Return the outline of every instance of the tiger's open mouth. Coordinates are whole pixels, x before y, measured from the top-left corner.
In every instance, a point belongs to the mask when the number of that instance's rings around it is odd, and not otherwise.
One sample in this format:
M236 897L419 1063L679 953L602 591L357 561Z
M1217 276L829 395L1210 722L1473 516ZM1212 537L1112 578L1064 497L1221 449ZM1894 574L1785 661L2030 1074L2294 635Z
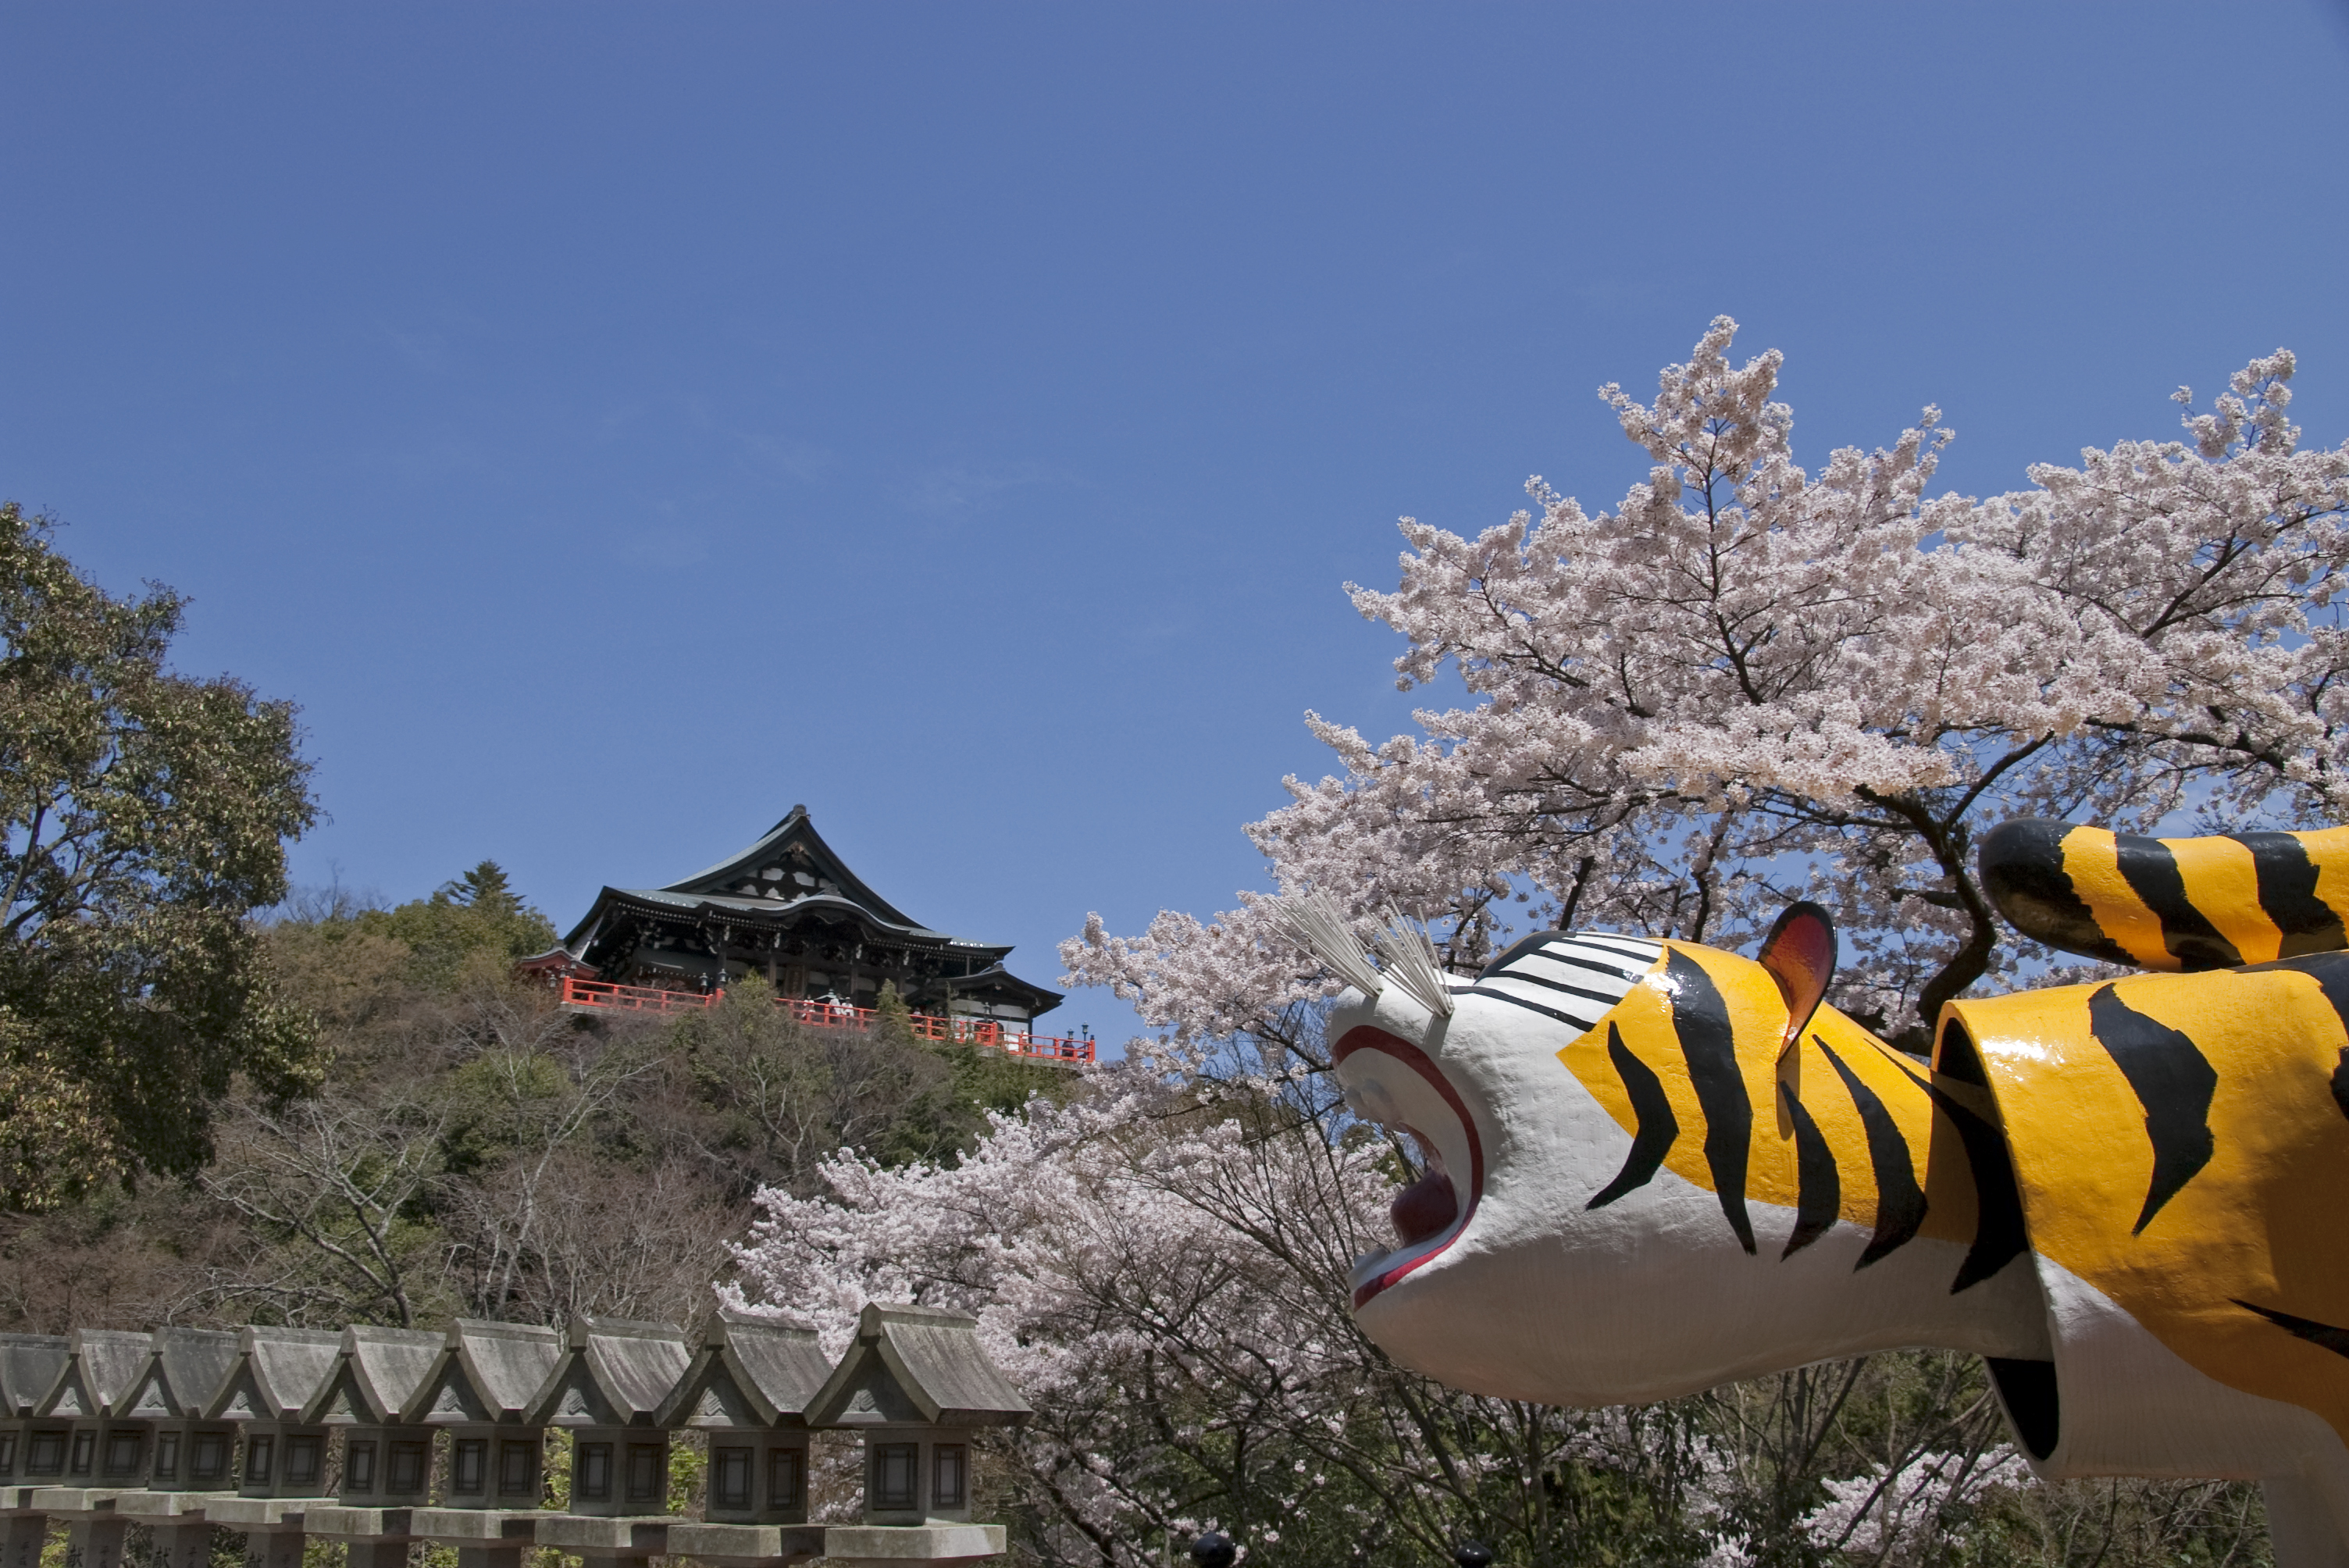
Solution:
M1395 1195L1389 1211L1399 1241L1395 1247L1358 1257L1351 1269L1352 1304L1356 1309L1444 1251L1465 1229L1481 1198L1485 1158L1473 1119L1456 1090L1419 1047L1367 1024L1349 1030L1332 1050L1336 1071L1349 1106L1361 1118L1408 1135L1421 1151L1424 1171Z

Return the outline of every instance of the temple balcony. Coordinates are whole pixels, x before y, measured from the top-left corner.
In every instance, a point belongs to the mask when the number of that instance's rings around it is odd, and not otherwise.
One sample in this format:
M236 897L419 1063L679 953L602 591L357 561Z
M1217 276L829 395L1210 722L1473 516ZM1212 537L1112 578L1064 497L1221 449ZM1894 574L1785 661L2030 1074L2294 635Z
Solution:
M944 1017L913 1013L905 1020L916 1038L1002 1051L1014 1057L1082 1070L1096 1066L1096 1042L1091 1038L1040 1035L1008 1028L1000 1021L970 1016ZM704 1010L725 995L723 989L707 993L635 986L564 975L560 980L560 1004L564 1009L589 1015L628 1013L674 1016ZM823 1001L777 997L774 1005L789 1012L796 1023L813 1027L871 1029L882 1016L876 1009Z

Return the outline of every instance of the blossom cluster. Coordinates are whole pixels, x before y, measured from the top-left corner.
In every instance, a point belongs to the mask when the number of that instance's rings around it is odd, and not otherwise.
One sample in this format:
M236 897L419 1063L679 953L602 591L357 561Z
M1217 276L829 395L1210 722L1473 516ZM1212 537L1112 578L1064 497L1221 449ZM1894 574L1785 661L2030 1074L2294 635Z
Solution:
M1892 1033L1919 1030L1949 997L2035 956L2000 926L1969 861L1978 831L2011 816L2085 817L2129 829L2182 811L2221 821L2334 822L2349 809L2349 640L2339 612L2349 545L2349 447L2305 451L2286 417L2295 362L2281 350L2237 373L2213 412L2185 414L2189 440L2128 441L2029 470L2030 489L1982 499L1929 492L1949 431L1933 407L1884 449L1835 450L1816 474L1795 464L1775 353L1733 364L1733 322L1719 318L1645 405L1610 385L1600 393L1650 466L1613 508L1591 511L1535 477L1531 508L1471 539L1407 518L1398 587L1349 587L1357 608L1405 639L1394 669L1404 690L1455 675L1470 703L1416 713L1417 733L1380 741L1309 713L1340 770L1316 782L1287 780L1292 802L1248 828L1279 889L1320 888L1371 923L1388 904L1431 918L1456 963L1475 964L1512 931L1551 923L1738 944L1798 896L1828 903L1846 939L1840 1005ZM1110 985L1180 1038L1211 1038L1265 1025L1327 984L1248 895L1212 923L1169 912L1131 937L1091 923L1061 948L1072 981Z

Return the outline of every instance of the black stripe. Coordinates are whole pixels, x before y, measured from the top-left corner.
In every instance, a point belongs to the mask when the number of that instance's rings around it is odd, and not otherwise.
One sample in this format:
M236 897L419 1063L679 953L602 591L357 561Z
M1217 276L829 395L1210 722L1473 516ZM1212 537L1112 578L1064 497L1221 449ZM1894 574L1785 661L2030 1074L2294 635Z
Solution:
M1608 952L1619 952L1630 949L1624 955L1638 958L1650 965L1664 951L1661 945L1645 940L1617 937L1607 934L1578 933L1570 939L1578 944L1594 946Z
M2137 959L2106 935L2064 868L2062 841L2074 825L2044 819L2017 819L1999 825L1983 837L1977 859L1983 889L2006 919L2026 937L2070 952L2135 966Z
M1927 1213L1927 1198L1917 1183L1909 1146L1879 1098L1846 1064L1819 1036L1812 1037L1843 1081L1863 1122L1877 1190L1876 1230L1854 1270L1872 1264L1914 1238Z
M1703 969L1682 952L1673 948L1667 956L1667 971L1673 986L1673 1025L1705 1122L1704 1146L1708 1168L1725 1217L1748 1254L1756 1252L1745 1195L1753 1114L1752 1102L1736 1057L1733 1030L1724 999Z
M2285 1329L2298 1337L2345 1357L2349 1357L2349 1330L2234 1298L2230 1298L2237 1305Z
M1993 1276L2027 1247L2027 1234L2009 1146L2001 1126L1977 1114L1937 1085L1927 1085L1930 1096L1956 1129L1969 1161L1977 1200L1977 1217L1974 1239L1950 1290L1954 1295ZM1943 1034L1940 1072L1959 1081L1979 1084L1986 1080L1974 1043L1963 1027L1953 1021Z
M2345 1035L2349 1035L2349 954L2327 953L2274 965L2306 974L2316 981L2324 998L2335 1012ZM2349 1047L2342 1048L2329 1083L2333 1097L2345 1117L2349 1115Z
M2160 920L2166 949L2189 971L2236 966L2245 962L2241 954L2188 898L2174 853L2158 839L2133 835L2116 835L2116 867L2128 886Z
M2147 1196L2132 1233L2140 1233L2172 1196L2207 1165L2216 1147L2207 1119L2218 1077L2189 1037L2127 1006L2109 983L2093 993L2089 1005L2091 1035L2118 1066L2142 1106L2156 1160Z
M1789 1257L1826 1233L1840 1215L1840 1174L1828 1144L1797 1096L1782 1086L1794 1127L1797 1163L1798 1191L1795 1224L1780 1256Z
M1507 980L1536 985L1552 990L1599 1002L1607 1009L1610 1009L1622 999L1623 993L1610 994L1596 992L1558 981L1544 978L1521 970L1513 970L1485 977L1493 980Z
M1970 1037L1963 1029L1953 1025L1951 1031L1962 1045L1962 1049L1953 1053L1946 1049L1949 1042L1945 1037L1944 1048L1931 1064L1934 1074L1984 1089L1989 1088L1985 1070Z
M1465 994L1479 995L1509 1003L1572 1026L1579 1033L1588 1032L1597 1020L1587 1022L1559 1011L1507 993L1487 988L1480 985L1466 988Z
M1602 1207L1651 1181L1677 1139L1680 1126L1657 1075L1626 1048L1616 1026L1609 1024L1608 1053L1622 1080L1635 1114L1636 1127L1631 1148L1619 1174L1586 1204L1588 1211Z
M2317 895L2318 871L2299 837L2282 831L2252 831L2228 835L2252 854L2260 905L2282 934L2279 957L2337 951L2349 946L2341 915Z
M1516 941L1485 966L1478 975L1480 979L1497 972L1526 953L1552 941L1563 938L1567 934L1556 931L1544 931L1532 934Z
M1537 953L1523 955L1587 969L1632 982L1639 980L1646 972L1644 968L1636 968L1618 964L1608 964L1571 954L1555 948L1545 948Z
M2053 1361L1985 1357L1985 1365L2019 1439L2033 1456L2044 1461L2054 1453L2061 1434L2061 1402Z

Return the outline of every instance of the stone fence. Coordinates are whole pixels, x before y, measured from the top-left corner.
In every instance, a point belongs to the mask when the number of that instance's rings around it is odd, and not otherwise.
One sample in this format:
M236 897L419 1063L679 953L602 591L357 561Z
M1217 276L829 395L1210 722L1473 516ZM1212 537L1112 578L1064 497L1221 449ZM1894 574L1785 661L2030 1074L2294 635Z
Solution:
M153 1547L146 1568L209 1568L214 1528L245 1533L248 1568L301 1568L308 1540L347 1542L349 1568L403 1568L417 1542L454 1548L459 1568L519 1568L525 1547L556 1548L595 1568L638 1568L653 1554L690 1558L718 1568L780 1568L812 1558L905 1568L970 1563L1004 1551L1003 1527L971 1522L971 1447L975 1429L1019 1423L1030 1409L978 1344L972 1318L922 1307L867 1305L847 1354L830 1364L810 1331L719 1311L688 1335L674 1325L586 1317L564 1333L543 1327L458 1318L442 1333L389 1328L78 1331L67 1337L0 1334L0 1568L36 1568L53 1521L67 1525L68 1568L121 1568L130 1526L145 1525ZM809 1434L833 1429L860 1435L864 1462L862 1517L856 1524L808 1522ZM667 1513L671 1433L704 1433L709 1457L697 1517ZM543 1508L548 1430L571 1436L566 1506Z

